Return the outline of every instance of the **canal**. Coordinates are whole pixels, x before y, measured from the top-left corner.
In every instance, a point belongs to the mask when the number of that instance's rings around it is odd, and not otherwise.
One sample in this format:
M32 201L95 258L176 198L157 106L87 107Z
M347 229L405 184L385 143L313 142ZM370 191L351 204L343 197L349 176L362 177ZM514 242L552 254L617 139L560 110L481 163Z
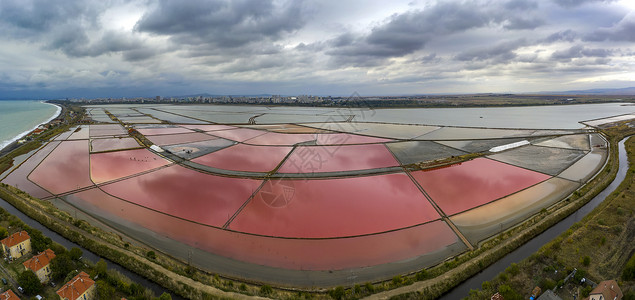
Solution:
M501 259L457 286L441 297L441 299L460 299L468 296L470 289L480 289L482 282L491 280L498 274L503 271L512 263L518 263L535 252L545 244L552 240L568 229L575 223L579 221L596 207L611 193L616 189L625 178L629 165L625 148L626 138L619 142L619 169L616 177L610 185L585 205L575 212L518 248Z
M54 241L62 245L68 249L75 247L81 249L83 252L83 257L95 263L103 257L101 257L92 252L69 240L39 223L26 215L1 198L0 199L0 206L23 221L25 223L33 228L40 230L44 235L50 238ZM109 269L116 270L129 278L134 282L140 284L154 292L158 296L165 292L171 293L172 299L184 299L179 296L159 285L105 258L103 258L107 263Z

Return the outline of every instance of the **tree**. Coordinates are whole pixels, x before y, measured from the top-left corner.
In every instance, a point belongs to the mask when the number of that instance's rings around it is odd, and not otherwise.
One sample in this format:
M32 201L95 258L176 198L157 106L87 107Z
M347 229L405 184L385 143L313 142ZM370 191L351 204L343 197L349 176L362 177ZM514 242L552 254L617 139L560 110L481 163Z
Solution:
M334 299L340 300L341 299L345 296L345 289L341 286L339 286L329 291L329 295Z
M60 255L67 252L66 248L60 244L54 243L52 244L51 244L50 248L55 254L56 255Z
M69 255L70 259L77 261L81 258L83 254L82 250L76 247L74 247L69 251Z
M100 259L95 265L95 272L101 277L102 277L106 276L107 268L107 263L102 259Z
M8 232L6 228L0 226L0 239L3 239L7 237L8 236Z
M588 267L590 264L591 260L589 256L585 256L581 258L581 262L583 265Z
M33 248L34 253L39 253L51 247L52 241L49 237L44 236L41 231L35 229L31 229L29 233L31 240L32 250Z
M97 280L96 283L96 293L97 299L113 299L113 297L115 293L115 288L113 287L103 280Z
M42 286L36 274L31 270L27 270L23 272L18 276L18 283L24 290L25 294L34 294L38 293L42 290Z
M70 257L68 253L62 253L53 258L50 263L52 277L56 279L60 279L65 278L68 273L75 269L75 263Z
M505 284L498 286L498 292L502 295L504 299L510 300L514 300L516 299L521 300L524 298L519 294L510 286L506 284Z
M159 300L172 300L172 298L170 294L166 292L164 292L164 293L160 295Z

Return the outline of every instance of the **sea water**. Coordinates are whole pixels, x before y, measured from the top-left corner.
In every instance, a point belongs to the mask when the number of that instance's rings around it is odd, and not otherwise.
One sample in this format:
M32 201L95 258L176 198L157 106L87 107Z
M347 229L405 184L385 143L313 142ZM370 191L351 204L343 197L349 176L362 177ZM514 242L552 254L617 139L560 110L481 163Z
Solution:
M0 149L1 149L29 133L40 125L48 122L58 116L61 111L61 107L36 100L0 100Z

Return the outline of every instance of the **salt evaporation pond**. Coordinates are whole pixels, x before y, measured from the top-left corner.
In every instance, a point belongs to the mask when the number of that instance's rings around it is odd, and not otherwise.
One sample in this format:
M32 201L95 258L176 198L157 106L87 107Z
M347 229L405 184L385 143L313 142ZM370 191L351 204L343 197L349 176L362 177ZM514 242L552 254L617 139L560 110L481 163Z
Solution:
M575 106L463 109L357 109L195 105L191 106L155 105L89 106L88 111L96 124L78 126L45 145L0 180L41 198L52 199L66 209L75 209L161 251L209 271L267 282L292 283L297 286L317 286L338 280L355 283L384 279L438 264L515 225L567 197L600 169L607 156L606 140L579 121L594 120L591 124L605 124L597 119L633 113L635 108L612 104ZM154 145L144 145L129 134L135 131ZM504 151L491 152L496 146ZM106 111L116 118L112 121Z

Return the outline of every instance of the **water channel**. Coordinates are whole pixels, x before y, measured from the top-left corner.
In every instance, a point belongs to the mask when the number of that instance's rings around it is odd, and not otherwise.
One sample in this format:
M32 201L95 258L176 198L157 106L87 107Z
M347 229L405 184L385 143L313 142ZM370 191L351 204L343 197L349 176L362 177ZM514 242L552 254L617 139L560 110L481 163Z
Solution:
M57 243L62 245L68 249L75 247L81 249L83 252L83 257L94 263L96 263L101 257L92 252L69 240L55 232L49 229L33 219L29 217L1 198L0 199L0 206L18 218L31 227L41 231L43 235L48 237ZM107 263L109 269L116 270L129 278L134 282L140 284L154 292L156 296L158 296L165 292L171 293L172 299L184 299L161 286L135 273L130 271L123 267L107 259L103 258Z
M535 252L541 247L568 229L575 223L579 221L596 207L611 193L616 189L625 178L629 165L625 148L625 138L619 144L619 169L616 177L610 185L577 211L567 217L537 236L480 272L460 284L441 297L441 299L460 299L468 296L470 289L480 289L482 282L491 280L498 274L503 271L512 263L518 263Z

